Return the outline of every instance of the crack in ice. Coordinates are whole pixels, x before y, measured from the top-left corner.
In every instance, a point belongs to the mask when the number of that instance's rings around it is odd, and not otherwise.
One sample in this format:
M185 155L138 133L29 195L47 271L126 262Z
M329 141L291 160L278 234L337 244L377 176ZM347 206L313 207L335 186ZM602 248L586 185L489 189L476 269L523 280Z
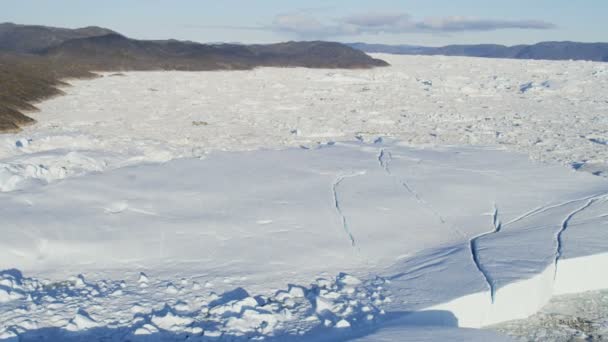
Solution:
M505 222L505 226L509 225L534 216L545 212L549 210L561 207L570 204L578 202L592 199L596 199L602 197L606 195L606 193L601 193L599 194L592 195L581 198L569 200L564 202L553 205L548 205L539 207L529 211L521 215L506 223Z
M356 177L366 173L363 171L345 175L339 175L335 181L332 186L333 196L335 209L340 217L342 222L342 226L350 241L352 247L356 247L356 241L349 227L347 218L343 212L341 207L337 189L340 184L347 178Z
M596 202L600 197L595 197L588 200L584 205L570 213L568 215L562 222L561 227L556 236L557 245L556 248L554 266L554 279L557 275L557 271L558 263L561 258L563 254L563 234L568 228L570 222L575 216L583 211L588 208Z
M385 171L387 174L392 175L389 166L390 161L392 161L392 154L384 149L381 149L377 159L380 165Z
M477 269L481 273L485 280L490 290L491 303L494 303L495 301L496 288L495 283L489 272L483 265L480 259L479 255L479 251L478 240L486 236L493 234L499 233L502 229L502 223L500 222L498 209L495 203L494 205L494 210L492 216L492 224L493 228L491 231L483 233L474 237L470 241L470 248L473 261Z
M443 224L448 224L447 222L439 212L435 210L433 206L432 206L421 197L418 192L413 189L405 178L400 178L401 185L404 187L407 192L411 194L420 205L426 208ZM392 154L385 149L381 149L378 155L377 159L380 166L390 176L397 177L392 174L392 172L390 169L390 163L393 159ZM449 224L450 228L460 235L461 237L466 238L466 235L462 231L452 224Z
M439 219L442 224L448 224L442 215L437 211L427 202L421 197L417 191L413 189L409 183L403 178L401 183L404 188L415 198L418 203L430 210L433 215ZM463 238L466 238L466 236L459 228L452 224L449 224L450 227Z

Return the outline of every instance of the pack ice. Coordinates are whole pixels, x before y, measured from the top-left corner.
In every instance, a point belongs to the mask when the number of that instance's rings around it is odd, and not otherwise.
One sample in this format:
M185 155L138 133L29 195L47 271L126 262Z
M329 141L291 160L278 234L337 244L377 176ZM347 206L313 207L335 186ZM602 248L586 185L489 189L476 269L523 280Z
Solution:
M536 160L554 162L604 176L608 176L608 98L608 74L605 64L580 61L535 61L434 56L377 55L390 63L391 67L362 70L331 70L296 68L263 68L241 71L193 72L126 72L120 78L107 73L93 80L69 80L73 86L61 89L67 94L38 104L40 112L27 114L38 121L20 133L0 135L0 192L11 191L85 174L147 162L164 162L172 159L204 155L205 151L315 146L319 142L351 140L358 137L367 141L380 136L389 136L414 145L468 145L501 146L513 151L521 152Z
M603 178L573 171L556 164L532 162L524 155L493 148L455 146L417 149L398 142L378 140L374 143L333 143L316 147L244 152L212 152L204 158L177 159L163 164L140 164L0 194L1 229L0 271L0 340L104 339L109 340L183 339L234 340L380 340L396 336L428 336L434 332L427 326L439 326L433 336L461 336L463 340L500 339L490 333L455 328L476 328L533 314L555 294L571 293L608 287L608 279L603 272L608 266L608 182Z

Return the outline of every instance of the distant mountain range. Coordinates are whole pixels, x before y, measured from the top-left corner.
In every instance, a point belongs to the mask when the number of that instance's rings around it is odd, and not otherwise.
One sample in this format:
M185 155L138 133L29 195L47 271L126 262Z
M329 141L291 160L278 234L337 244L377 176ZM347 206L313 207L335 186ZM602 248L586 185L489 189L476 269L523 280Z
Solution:
M356 43L346 44L351 47L369 53L384 53L408 55L432 55L461 56L495 58L526 59L551 60L580 60L608 62L608 43L585 43L564 41L566 42L543 42L532 45L523 45L509 46L489 44L473 45L451 45L440 47L430 47L406 45L388 45L376 44Z
M265 45L203 44L188 41L168 40L141 40L131 39L108 29L97 27L91 27L72 29L4 23L0 25L0 52L8 53L27 54L67 60L102 70L109 69L185 69L189 70L244 69L263 66L334 68L365 68L389 65L385 62L371 57L360 51L342 44L318 41L312 42L294 42Z
M317 41L311 42L292 42L264 45L216 44L201 44L187 41L169 40L139 40L128 38L109 29L94 27L72 29L4 23L0 25L0 132L17 131L21 126L35 122L21 112L36 109L32 103L62 93L57 87L62 84L61 79L69 77L96 77L91 71L161 70L215 70L250 69L263 66L284 67L334 68L369 68L389 65L384 61L373 58L361 51L339 43Z
M173 40L159 41L147 41L131 39L115 33L100 36L72 39L51 47L36 51L36 54L54 59L68 59L96 70L147 70L152 69L181 70L249 69L261 66L326 68L365 68L388 65L386 62L373 58L360 51L338 43L316 41L312 42L292 42L267 45L203 44Z
M31 25L19 25L11 23L0 23L0 51L8 51L20 53L31 53L54 46L71 39L91 37L115 33L111 30L98 27L90 27L75 29L70 29Z

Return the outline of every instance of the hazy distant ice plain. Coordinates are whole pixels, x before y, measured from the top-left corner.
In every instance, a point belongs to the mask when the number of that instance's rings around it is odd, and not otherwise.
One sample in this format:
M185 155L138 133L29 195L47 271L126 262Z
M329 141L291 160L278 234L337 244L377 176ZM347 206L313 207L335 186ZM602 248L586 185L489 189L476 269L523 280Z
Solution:
M0 186L3 216L11 226L5 239L2 269L16 265L35 274L62 278L85 269L86 277L74 278L62 285L51 285L13 273L2 274L0 297L12 310L1 312L0 339L47 327L61 327L71 332L103 327L112 328L99 334L117 339L125 335L149 336L159 329L181 335L269 336L281 332L318 340L319 329L335 339L367 334L382 315L408 310L431 309L430 316L392 317L401 325L438 324L477 327L534 313L552 294L604 288L606 280L588 265L607 265L605 232L594 228L605 225L608 185L603 178L567 170L572 164L583 170L602 173L608 158L608 67L597 63L492 60L450 57L381 56L394 66L366 71L290 69L195 73L165 72L128 73L72 83L65 95L40 104L41 112L30 114L40 122L19 134L0 136ZM265 241L283 241L271 256L285 255L285 260L266 259L265 252L233 258L219 245L247 252ZM268 294L293 282L301 284L263 299L238 294L216 298L216 294L242 286L252 294ZM218 150L239 151L295 147L293 151L217 155ZM531 288L540 290L537 302L512 303ZM434 147L427 151L407 147L451 145L487 145L495 148ZM29 300L20 317L11 314L21 300ZM527 157L568 166L542 165L526 161ZM44 187L45 183L87 174L91 175ZM183 158L198 157L161 165L137 165ZM265 235L256 236L242 227L258 227ZM500 152L496 148L524 152L523 156ZM364 143L331 145L331 141L360 141ZM299 236L298 226L315 229ZM158 278L138 275L142 269ZM560 258L563 273L554 271ZM201 213L201 203L213 204ZM128 222L128 231L115 230Z

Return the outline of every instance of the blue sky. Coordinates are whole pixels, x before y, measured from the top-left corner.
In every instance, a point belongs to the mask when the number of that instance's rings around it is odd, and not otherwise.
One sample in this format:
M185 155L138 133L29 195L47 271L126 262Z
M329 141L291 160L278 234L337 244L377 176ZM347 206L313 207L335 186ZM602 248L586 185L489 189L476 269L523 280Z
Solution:
M372 43L432 45L483 43L517 44L551 40L608 41L608 0L494 0L375 0L371 1L353 0L108 0L101 1L84 0L1 0L0 22L76 27L92 25L107 27L134 38L151 39L177 38L203 42L230 42L261 43L291 40L321 39L348 42L362 41Z

